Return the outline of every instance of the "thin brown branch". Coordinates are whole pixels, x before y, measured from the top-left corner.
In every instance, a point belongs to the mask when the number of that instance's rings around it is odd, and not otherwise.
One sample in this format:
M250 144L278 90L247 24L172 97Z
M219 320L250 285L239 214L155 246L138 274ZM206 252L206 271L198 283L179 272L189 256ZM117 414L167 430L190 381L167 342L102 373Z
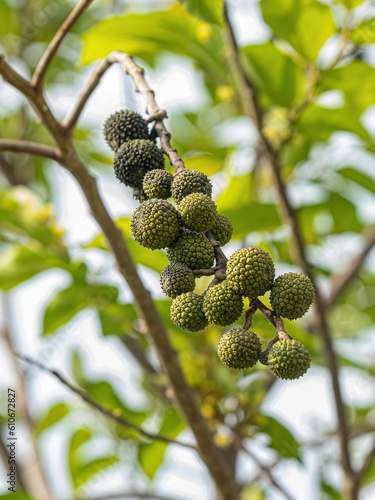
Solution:
M39 61L32 78L31 84L35 89L40 89L43 83L44 78L49 66L59 47L62 42L69 31L83 13L94 0L81 0L71 12L56 33Z
M343 274L333 277L332 280L333 283L331 292L329 296L325 299L326 306L328 307L335 303L355 277L362 266L366 258L375 245L375 229L368 239L362 251L349 265Z
M257 101L253 85L249 81L244 71L239 58L238 49L228 15L226 16L228 48L228 57L237 73L238 73L239 91L242 98L243 109L249 118L253 118L259 133L260 141L271 168L281 207L283 217L291 229L295 255L302 270L313 281L316 291L315 307L317 312L319 331L323 341L327 364L331 374L332 388L334 393L339 429L342 454L342 462L345 473L352 489L348 496L352 500L356 500L356 494L354 490L354 481L348 446L348 429L338 376L338 367L329 329L326 317L326 309L321 295L314 282L311 266L307 261L303 239L296 215L290 203L281 174L278 155L263 134L262 111ZM251 96L253 112L249 111L247 104L244 100L247 96Z
M174 439L159 434L151 433L138 426L125 418L117 414L116 411L107 409L95 401L83 391L72 384L62 375L55 370L47 367L36 360L27 356L16 353L16 356L21 360L55 377L65 386L77 395L90 406L94 408L110 419L123 426L134 430L149 439L161 441L166 443L179 445L197 451L196 447L187 443L184 443Z
M375 443L374 445L370 452L366 457L363 463L362 467L357 473L357 478L359 484L364 478L370 470L375 459Z
M18 140L4 139L0 139L0 152L13 152L22 153L40 156L59 162L61 160L61 156L58 150L46 145L28 141Z

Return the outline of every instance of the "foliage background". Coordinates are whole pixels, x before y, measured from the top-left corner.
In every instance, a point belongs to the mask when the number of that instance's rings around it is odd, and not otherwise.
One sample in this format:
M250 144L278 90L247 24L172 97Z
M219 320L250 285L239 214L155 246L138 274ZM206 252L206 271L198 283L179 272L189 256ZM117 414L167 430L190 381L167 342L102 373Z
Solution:
M257 88L260 103L265 109L265 135L281 148L282 175L302 229L307 255L315 270L320 289L329 297L335 282L361 252L372 233L375 221L374 100L375 87L374 50L375 36L372 4L353 0L320 3L312 0L264 0L257 2L233 1L227 5L241 49L242 64ZM128 419L153 431L189 441L193 439L178 410L163 395L164 376L158 373L158 360L134 308L131 295L113 269L113 261L81 195L70 175L44 158L1 153L0 162L3 174L0 192L0 285L3 292L2 321L18 351L32 354L49 366L58 367L104 406L120 409ZM60 116L70 110L78 90L90 75L94 61L117 49L138 57L161 108L167 108L173 143L190 168L197 168L212 176L219 211L232 219L235 239L224 249L227 256L243 245L259 245L274 256L278 273L297 269L289 230L282 220L269 166L258 151L256 130L243 113L233 71L227 61L221 2L181 2L194 17L176 2L96 2L78 21L53 62L47 76L46 93ZM315 329L313 312L298 322L285 322L289 333L310 348L314 366L301 381L289 383L273 380L263 366L237 375L219 364L215 348L222 331L210 326L203 335L189 334L175 327L169 319L169 302L161 294L157 276L168 262L164 254L140 248L130 237L129 218L136 205L128 190L117 183L112 174L112 159L101 137L102 122L111 112L126 107L143 112L142 101L134 94L132 81L118 67L112 67L93 96L75 132L76 146L84 162L98 176L103 199L125 236L144 282L152 291L188 379L220 447L230 446L232 426L240 430L246 446L271 469L296 499L341 498L342 472L339 462L334 403L322 345ZM147 442L136 433L119 428L90 410L46 374L28 368L24 377L37 446L53 498L82 497L146 488L174 499L212 499L215 493L206 470L193 452L155 441ZM327 312L340 365L340 379L349 422L353 461L359 466L373 444L375 387L374 376L375 261L372 253ZM7 0L0 3L0 46L13 66L29 78L45 47L72 7L73 2ZM50 140L22 97L1 81L0 110L0 136L49 143ZM284 498L248 456L240 452L237 465L238 482L248 484L246 498ZM1 385L3 398L8 385L18 384L16 366L3 339ZM25 466L34 460L27 422L20 421L19 461ZM254 317L254 329L265 342L275 334L259 313ZM371 466L363 481L363 500L375 495L375 466ZM344 38L350 40L343 62L328 71ZM145 368L134 357L134 346L150 364ZM287 111L292 112L293 128L286 122ZM206 278L201 278L197 287L204 289ZM310 101L303 101L312 88Z

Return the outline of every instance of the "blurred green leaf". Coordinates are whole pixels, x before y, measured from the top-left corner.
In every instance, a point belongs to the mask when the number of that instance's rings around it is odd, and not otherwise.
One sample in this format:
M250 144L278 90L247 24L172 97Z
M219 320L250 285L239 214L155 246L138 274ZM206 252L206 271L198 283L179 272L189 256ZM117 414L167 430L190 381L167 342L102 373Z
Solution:
M332 500L342 500L342 497L340 493L331 486L328 484L324 482L322 482L321 485L323 492L327 494L329 499Z
M290 107L303 99L304 91L304 71L287 55L279 51L273 42L270 41L263 44L257 45L249 45L241 49L242 58L245 69L251 80L262 94L266 94L267 98L266 105L274 104L286 107Z
M68 271L73 271L74 267L64 258L43 247L32 244L28 247L15 244L2 252L1 256L0 271L0 288L3 290L9 290L29 279L41 272L55 267L64 269Z
M43 330L42 335L50 335L56 331L62 326L66 324L80 311L87 307L93 306L99 309L108 304L116 301L118 294L117 288L103 285L93 285L80 281L75 281L72 285L56 294L48 305L45 311L43 321Z
M131 304L126 304L112 303L114 304L109 304L99 310L99 315L102 327L103 336L110 335L120 335L118 336L126 335L128 331L132 329L133 322L137 319L137 315L133 305Z
M139 454L138 456L140 465L145 474L152 480L156 472L163 462L165 453L169 443L164 443L156 440L149 443L139 445ZM179 412L174 407L169 407L164 414L163 420L159 433L171 438L176 438L181 431L185 428L185 424Z
M351 39L356 45L369 44L375 43L375 17L362 23L354 29L351 33Z
M336 32L335 24L329 7L320 3L316 0L262 0L260 4L265 22L271 27L277 36L284 39L299 53L307 60L312 61L316 59L321 49L330 36Z
M168 10L143 14L130 14L126 16L109 19L100 22L93 28L84 33L82 37L84 44L82 55L83 64L87 64L107 55L110 51L117 50L140 57L150 64L154 64L156 56L163 52L173 53L193 58L201 69L214 80L217 75L225 77L225 61L223 57L218 56L222 48L222 40L218 29L191 16L178 4Z
M0 499L3 500L33 500L26 492L20 491L15 491L14 493L4 494L5 495L0 495Z
M358 170L352 167L345 167L339 169L339 174L349 180L353 181L359 185L372 192L375 193L375 181L371 178Z
M178 0L186 9L190 14L206 22L219 25L220 27L224 27L224 20L223 16L224 4L224 0Z
M260 432L267 434L271 439L269 446L275 450L284 458L294 458L301 462L301 459L298 452L299 446L295 438L288 429L279 422L273 418L260 413L255 417L255 422L259 427Z
M65 417L70 411L68 406L64 403L57 403L50 408L45 416L38 422L37 429L37 434L39 434L57 423Z

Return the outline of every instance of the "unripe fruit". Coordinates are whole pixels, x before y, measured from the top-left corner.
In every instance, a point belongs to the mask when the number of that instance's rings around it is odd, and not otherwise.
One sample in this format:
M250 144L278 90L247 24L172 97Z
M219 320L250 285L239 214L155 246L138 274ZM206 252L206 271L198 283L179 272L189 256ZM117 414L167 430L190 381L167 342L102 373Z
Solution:
M204 295L203 309L209 322L219 326L228 326L237 321L241 314L243 309L243 301L242 297L229 288L227 283L222 283L209 288L205 296Z
M212 267L214 262L214 250L212 245L204 235L200 233L187 233L183 232L178 237L174 243L167 248L167 254L168 258L171 263L182 263L187 265L191 270L200 269L207 269Z
M174 323L185 330L192 332L196 332L204 329L209 324L203 312L203 298L200 296L191 292L189 292L178 296L172 303L171 310L171 318Z
M114 159L114 169L116 177L124 184L131 187L142 189L143 185L143 178L148 171L156 169L164 169L164 158L163 154L154 143L149 140L138 139L125 142L119 149Z
M212 193L212 186L210 181L206 175L202 172L198 171L185 169L181 171L176 175L174 176L171 189L172 193L172 197L179 203L184 197L192 193L202 193L210 197Z
M232 236L233 232L233 227L230 221L226 216L221 214L217 214L214 222L210 229L210 231L213 236L220 244L222 246L226 245L230 240Z
M313 303L315 294L314 286L308 277L300 273L290 272L277 277L271 289L270 300L273 310L280 316L292 320L303 317Z
M122 110L111 115L105 122L103 132L106 141L109 147L115 152L127 141L137 139L149 139L147 123L138 113L128 110Z
M143 179L143 189L145 193L149 199L166 199L171 197L171 184L173 179L173 175L169 172L165 170L152 170L147 173Z
M189 229L196 232L205 232L209 230L214 223L217 212L216 206L213 200L207 196L201 193L193 193L188 195L182 200L178 206L178 211L181 217L184 226Z
M143 202L135 211L132 218L131 227L134 238L144 247L152 249L161 249L170 245L176 238L179 232L180 226L178 213L174 207L166 201L153 199Z
M243 296L252 297L262 296L265 292L271 288L274 279L275 271L274 265L272 259L268 253L259 248L251 247L238 250L229 260L227 266L227 274L229 286L235 291Z
M174 298L183 293L190 292L194 291L195 285L195 278L193 273L185 264L179 263L174 264L170 264L162 271L160 279L162 289L165 294L169 297Z
M218 347L218 355L222 363L234 369L246 369L255 365L259 359L259 356L261 352L261 344L259 339L253 331L240 328L235 328L225 333L220 340Z
M304 345L295 340L280 340L274 344L269 353L268 358L268 367L273 375L282 379L297 379L305 374L310 366L310 354Z

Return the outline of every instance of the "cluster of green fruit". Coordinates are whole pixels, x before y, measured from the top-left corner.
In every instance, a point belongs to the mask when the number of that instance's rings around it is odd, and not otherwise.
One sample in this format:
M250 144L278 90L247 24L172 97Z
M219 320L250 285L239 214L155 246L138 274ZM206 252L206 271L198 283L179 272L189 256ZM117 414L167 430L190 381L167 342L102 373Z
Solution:
M210 269L214 266L215 254L212 237L223 246L229 242L234 228L228 218L218 213L216 205L212 198L212 184L203 172L184 169L173 175L165 169L163 153L149 137L147 122L139 115L131 111L122 111L108 117L104 127L104 135L108 145L115 151L114 168L116 177L123 183L133 189L133 195L142 202L134 212L131 225L133 236L142 246L152 249L166 249L170 264L161 272L161 286L167 296L174 299L171 308L171 319L178 326L190 332L202 331L208 324L229 326L236 322L243 312L243 297L252 298L264 295L269 289L273 311L279 316L290 319L301 318L310 307L314 298L314 289L310 280L302 274L288 273L275 278L275 268L272 259L268 253L259 248L243 248L234 253L226 265L226 280L211 287L202 295L194 293L196 275L193 271ZM218 355L223 363L234 369L245 369L254 366L257 361L262 360L260 340L253 331L242 328L234 328L223 335L218 346ZM266 363L275 376L291 379L304 375L310 365L310 355L302 344L292 339L277 341L267 353ZM165 200L174 198L176 205Z

